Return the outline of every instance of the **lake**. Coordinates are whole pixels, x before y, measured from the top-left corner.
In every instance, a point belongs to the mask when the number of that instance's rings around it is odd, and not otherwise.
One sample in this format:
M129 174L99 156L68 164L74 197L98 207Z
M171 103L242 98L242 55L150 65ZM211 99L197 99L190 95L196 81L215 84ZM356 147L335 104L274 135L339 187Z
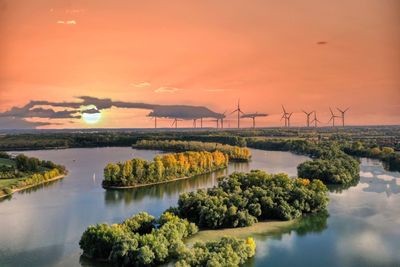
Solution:
M129 148L112 147L108 148L85 148L57 150L26 151L25 154L65 165L70 172L64 179L17 193L11 199L0 201L0 266L70 266L93 265L80 260L81 251L78 244L82 232L91 224L102 223L117 223L142 210L158 217L166 208L176 205L179 193L214 186L218 175L225 175L234 171L249 171L253 169L259 169L274 173L283 172L295 177L297 165L309 158L286 152L263 151L252 149L253 157L251 163L231 163L227 170L190 179L142 188L119 191L114 190L106 191L101 186L103 168L107 163L138 157L150 160L160 151L150 150L137 150ZM400 266L400 177L399 173L385 171L378 161L362 159L359 185L346 189L335 189L330 195L329 216L319 215L304 219L301 224L278 233L256 234L257 250L256 256L246 265L251 266Z

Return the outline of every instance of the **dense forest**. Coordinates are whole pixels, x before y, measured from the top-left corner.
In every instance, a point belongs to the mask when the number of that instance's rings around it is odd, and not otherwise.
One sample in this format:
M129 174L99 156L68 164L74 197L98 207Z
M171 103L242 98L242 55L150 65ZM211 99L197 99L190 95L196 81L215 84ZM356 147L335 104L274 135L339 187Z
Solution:
M196 192L184 193L180 195L177 208L172 208L171 211L188 220L195 223L200 227L213 229L218 228L250 226L260 220L288 220L296 218L304 214L317 212L325 210L328 203L327 190L326 186L319 180L310 181L306 179L291 179L285 174L268 174L259 170L248 173L235 173L219 180L218 186L207 190L201 189Z
M348 156L365 157L379 159L383 162L385 167L391 171L400 171L400 154L390 147L380 147L375 144L370 144L365 142L357 141L356 142L341 140L343 141L321 141L309 140L287 139L265 139L247 138L247 144L249 147L267 150L290 151L295 153L307 155L313 158L324 160L316 162L313 166L320 165L322 169L330 165L333 169L329 172L335 173L334 169L341 170L345 170L344 164L346 165L345 161L349 161L351 164L346 172L349 174L358 172L354 159ZM346 183L350 182L351 178L346 179L335 182L337 180L331 176L326 176L329 183ZM309 174L307 178L312 178ZM357 178L354 174L352 178ZM333 161L333 159L337 159L337 161ZM324 177L318 177L322 179Z
M170 181L176 179L193 176L210 172L227 167L229 159L229 156L219 151L209 152L194 152L190 151L188 152L169 154L164 154L156 156L152 162L141 159L134 159L123 162L120 162L116 164L110 162L104 169L104 174L103 187L125 187L149 184Z
M86 257L97 259L107 259L115 265L124 266L153 266L168 262L172 260L177 260L182 253L187 249L183 242L184 239L194 234L198 231L196 225L178 217L170 213L165 213L157 220L152 216L143 212L133 216L122 223L109 225L105 224L100 224L89 226L82 236L79 244Z
M252 147L269 150L278 150L289 151L310 156L313 160L304 162L298 166L298 177L306 177L309 179L319 179L328 184L352 184L359 179L359 163L356 159L342 151L341 147L336 142L328 141L322 141L318 142L305 140L261 140L253 139L248 141L248 145Z
M147 149L157 149L167 151L183 152L188 151L207 151L209 152L220 151L223 153L228 155L230 161L249 161L251 157L251 153L249 149L242 147L229 145L225 145L220 143L205 142L197 141L190 141L168 140L142 140L134 144L132 148Z
M39 184L48 180L66 173L65 167L61 165L58 165L50 161L39 160L39 159L32 157L28 157L22 154L20 154L14 157L9 154L4 152L0 152L0 197L11 194L17 189L33 185Z
M140 140L173 140L192 141L213 142L238 146L245 147L248 140L253 138L268 139L274 138L285 139L331 141L337 141L340 143L361 141L366 147L391 147L396 151L400 151L400 126L350 126L352 127L338 128L327 127L315 128L298 128L294 127L290 128L236 129L223 130L207 129L198 129L194 130L188 129L179 131L166 129L149 129L145 130L123 129L95 129L87 130L83 129L75 130L39 130L28 132L5 132L5 134L0 134L0 150L46 149L53 148L90 147L115 146L130 146Z
M253 238L241 239L230 237L224 237L217 241L199 242L194 244L192 248L184 250L184 252L179 255L178 262L174 265L177 267L204 266L242 266L247 260L255 255L256 244Z

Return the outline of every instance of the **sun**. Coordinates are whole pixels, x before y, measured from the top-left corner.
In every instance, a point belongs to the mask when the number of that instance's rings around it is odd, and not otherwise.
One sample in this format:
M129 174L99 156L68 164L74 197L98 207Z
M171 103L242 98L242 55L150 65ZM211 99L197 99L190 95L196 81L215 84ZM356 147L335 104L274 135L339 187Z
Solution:
M88 124L95 124L99 122L102 116L100 111L98 111L96 106L92 105L85 107L84 111L83 109L82 117L83 121ZM86 111L88 112L85 112Z
M101 118L101 114L100 112L98 113L94 113L92 114L88 113L84 113L83 112L82 117L85 122L85 123L90 124L95 124L99 122Z

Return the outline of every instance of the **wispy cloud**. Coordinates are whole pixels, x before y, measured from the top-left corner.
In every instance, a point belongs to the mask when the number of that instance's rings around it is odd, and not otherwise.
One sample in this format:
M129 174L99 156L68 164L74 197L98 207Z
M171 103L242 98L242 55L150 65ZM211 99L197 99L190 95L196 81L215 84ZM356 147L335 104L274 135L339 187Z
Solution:
M131 83L130 85L137 88L146 88L152 85L150 84L152 83L146 82L140 82L138 83Z
M180 90L179 88L173 87L159 87L161 88L157 88L154 92L159 93L174 93Z
M65 21L63 20L59 20L55 23L59 24L74 25L75 25L78 23L74 20L69 20Z

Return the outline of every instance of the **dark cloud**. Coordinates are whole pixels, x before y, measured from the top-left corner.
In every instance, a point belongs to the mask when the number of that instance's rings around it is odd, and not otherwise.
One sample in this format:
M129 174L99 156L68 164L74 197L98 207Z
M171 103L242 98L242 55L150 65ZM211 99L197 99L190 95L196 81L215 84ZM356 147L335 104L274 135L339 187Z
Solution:
M251 118L260 117L264 117L268 116L268 114L262 113L247 113L249 114L245 114L241 115L241 118Z
M31 101L23 107L13 107L8 111L0 113L0 117L9 118L10 125L7 126L11 128L19 123L28 127L26 128L46 125L50 125L52 123L35 123L31 124L22 118L31 118L64 119L68 118L77 119L81 118L83 113L92 114L98 113L102 110L114 107L120 108L139 109L144 109L153 110L147 115L153 117L160 117L186 120L202 118L211 118L220 119L226 116L223 114L212 111L206 107L200 106L178 105L160 105L144 103L134 102L114 101L109 98L99 98L87 96L80 96L76 98L81 101L73 102L62 102L40 101ZM70 110L57 111L36 106L41 106L60 107L69 109ZM95 108L90 108L86 110L81 110L81 106L95 106ZM16 118L21 118L17 121Z
M35 101L32 101L22 107L15 107L11 108L11 110L1 113L0 112L0 117L9 117L32 118L34 117L39 118L47 118L51 119L70 118L78 118L78 120L81 116L79 114L75 114L79 111L75 110L69 111L70 110L58 111L54 111L53 109L35 108L33 107L37 104L35 104Z
M175 118L180 119L188 119L211 118L224 118L225 116L224 114L216 113L205 107L197 106L175 105L170 105L166 106L159 106L155 107L153 111L148 114L148 116L155 117Z
M90 109L82 111L83 115L84 113L89 114L95 114L100 113L100 111L94 108Z
M141 109L148 109L153 111L148 116L159 117L172 118L185 119L208 118L223 118L226 116L224 114L218 113L212 111L206 107L200 106L178 105L160 105L136 102L113 101L109 98L99 98L87 96L79 96L78 99L83 100L80 102L59 102L37 101L32 101L33 103L37 103L41 105L50 105L55 107L78 108L82 106L88 106L92 105L96 106L97 110L99 111L104 109L108 109L112 107L122 108ZM90 112L84 111L86 113Z
M4 130L9 129L32 129L41 126L52 125L55 123L41 122L33 122L27 121L21 118L15 117L0 117L0 129Z

